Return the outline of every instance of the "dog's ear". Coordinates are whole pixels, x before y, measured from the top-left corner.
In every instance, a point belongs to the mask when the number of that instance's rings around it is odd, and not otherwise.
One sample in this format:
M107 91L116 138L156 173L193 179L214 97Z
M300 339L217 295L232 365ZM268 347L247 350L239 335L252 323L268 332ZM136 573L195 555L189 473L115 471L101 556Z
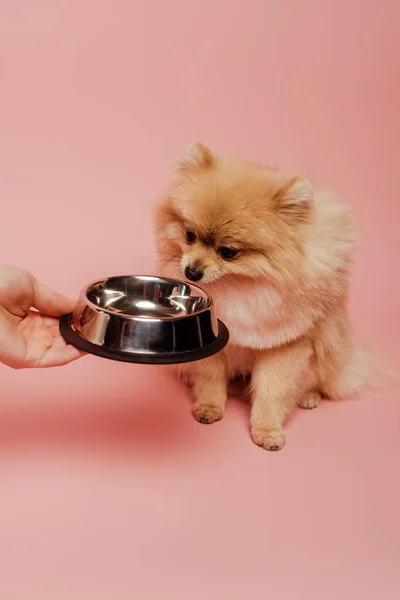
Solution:
M275 194L274 198L278 209L283 216L288 219L294 221L308 221L314 206L314 193L312 185L306 178L296 177L290 180Z
M189 146L182 155L178 164L177 169L179 173L186 174L194 173L197 171L211 169L214 164L215 159L209 148L200 143L196 143Z

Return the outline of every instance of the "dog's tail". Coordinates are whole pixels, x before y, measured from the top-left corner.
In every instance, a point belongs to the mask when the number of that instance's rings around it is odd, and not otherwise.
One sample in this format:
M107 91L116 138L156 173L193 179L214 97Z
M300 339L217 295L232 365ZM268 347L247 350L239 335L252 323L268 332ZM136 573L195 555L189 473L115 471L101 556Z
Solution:
M368 350L364 344L359 341L354 341L353 347L341 369L338 373L334 386L333 394L328 394L332 397L340 399L345 399L358 396L366 389L380 389L391 386L400 384L400 371L392 368L388 365L387 361L380 356Z

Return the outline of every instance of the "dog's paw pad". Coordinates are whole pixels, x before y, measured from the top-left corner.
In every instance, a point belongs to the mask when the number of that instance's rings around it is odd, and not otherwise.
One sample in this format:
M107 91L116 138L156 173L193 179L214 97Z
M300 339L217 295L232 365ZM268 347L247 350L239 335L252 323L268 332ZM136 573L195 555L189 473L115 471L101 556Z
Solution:
M298 406L305 409L310 410L311 410L318 407L320 403L321 399L321 394L318 392L314 392L314 391L306 394L301 397L298 402Z
M193 410L195 418L199 423L206 424L211 424L223 418L223 411L220 406L212 404L196 404Z
M283 430L273 430L264 428L254 427L251 431L252 437L255 444L267 450L272 451L276 451L281 449L285 445L286 436Z

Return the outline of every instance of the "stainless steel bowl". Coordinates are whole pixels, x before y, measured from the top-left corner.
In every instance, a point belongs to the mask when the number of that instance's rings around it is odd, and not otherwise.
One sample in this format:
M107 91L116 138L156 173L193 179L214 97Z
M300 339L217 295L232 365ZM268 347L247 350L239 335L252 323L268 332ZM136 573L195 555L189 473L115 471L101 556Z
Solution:
M121 276L107 278L88 285L82 291L73 313L62 318L60 324L61 333L67 342L86 352L119 361L158 364L180 363L199 360L219 352L227 344L229 337L228 331L224 324L217 320L212 298L199 288L176 280L150 276Z

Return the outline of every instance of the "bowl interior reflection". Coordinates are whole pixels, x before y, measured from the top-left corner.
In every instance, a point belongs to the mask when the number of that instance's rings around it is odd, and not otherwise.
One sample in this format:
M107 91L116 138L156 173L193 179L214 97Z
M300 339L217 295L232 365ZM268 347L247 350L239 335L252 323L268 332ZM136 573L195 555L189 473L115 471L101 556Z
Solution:
M155 277L127 277L110 278L101 282L94 284L87 289L86 295L89 301L97 307L109 312L144 318L171 318L195 314L207 307L208 303L207 297L200 289L196 289L193 296L191 287L187 284Z

